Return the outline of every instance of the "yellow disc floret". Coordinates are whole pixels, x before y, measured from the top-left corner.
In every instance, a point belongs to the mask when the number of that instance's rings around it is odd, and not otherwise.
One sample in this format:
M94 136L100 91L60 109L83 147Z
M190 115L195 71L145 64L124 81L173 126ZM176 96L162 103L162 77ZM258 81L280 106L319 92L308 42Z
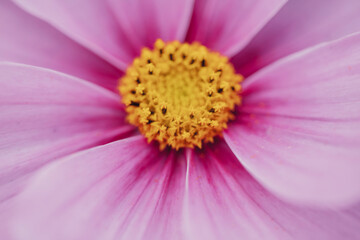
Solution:
M240 83L243 79L241 75L235 73L234 68L227 58L216 52L211 51L199 43L185 44L175 41L166 43L157 39L153 50L144 47L140 57L136 58L128 69L125 76L121 78L119 89L128 114L128 121L138 127L140 131L150 142L154 140L158 141L162 150L168 145L176 149L186 147L192 148L196 146L201 148L203 142L212 142L214 137L220 135L227 126L227 122L234 117L233 112L235 105L240 104L241 100L239 93L241 88Z

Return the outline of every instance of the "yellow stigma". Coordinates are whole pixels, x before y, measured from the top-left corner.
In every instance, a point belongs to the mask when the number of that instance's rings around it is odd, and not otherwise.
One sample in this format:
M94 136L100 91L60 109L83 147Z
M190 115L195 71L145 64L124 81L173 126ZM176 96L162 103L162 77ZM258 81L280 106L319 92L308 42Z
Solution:
M221 135L222 131L227 127L227 122L235 117L232 112L237 104L241 103L241 98L239 94L241 88L240 83L244 77L235 73L234 67L229 63L228 58L210 50L198 43L187 44L176 41L165 43L161 40L157 40L153 50L146 48L142 49L141 56L135 59L120 81L119 89L128 114L128 121L138 127L140 131L150 142L154 140L158 141L161 149L170 146L177 150L184 147L202 147L202 143L212 142L215 136Z

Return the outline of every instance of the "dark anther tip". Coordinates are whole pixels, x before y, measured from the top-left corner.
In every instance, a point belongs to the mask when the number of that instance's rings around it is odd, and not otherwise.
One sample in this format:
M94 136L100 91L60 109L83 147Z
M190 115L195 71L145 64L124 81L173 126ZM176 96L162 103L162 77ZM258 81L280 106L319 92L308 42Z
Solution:
M130 105L132 106L139 107L140 105L140 103L139 102L131 101Z
M204 67L206 66L206 63L204 58L201 62L201 66Z

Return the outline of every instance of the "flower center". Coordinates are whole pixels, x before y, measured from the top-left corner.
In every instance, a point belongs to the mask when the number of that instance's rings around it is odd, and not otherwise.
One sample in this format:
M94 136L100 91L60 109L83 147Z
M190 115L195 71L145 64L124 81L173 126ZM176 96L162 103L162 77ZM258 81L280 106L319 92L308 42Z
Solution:
M240 104L241 100L239 93L241 88L240 83L243 79L241 75L235 73L234 67L229 63L228 58L210 50L198 43L187 44L176 41L165 43L161 40L156 40L153 51L147 48L142 49L141 56L135 59L128 68L126 74L120 81L119 89L128 114L127 118L130 123L138 127L140 131L150 142L154 140L159 141L160 149L164 149L167 145L177 150L184 147L201 147L203 142L210 142L226 128L229 120L234 118L233 112L235 105Z

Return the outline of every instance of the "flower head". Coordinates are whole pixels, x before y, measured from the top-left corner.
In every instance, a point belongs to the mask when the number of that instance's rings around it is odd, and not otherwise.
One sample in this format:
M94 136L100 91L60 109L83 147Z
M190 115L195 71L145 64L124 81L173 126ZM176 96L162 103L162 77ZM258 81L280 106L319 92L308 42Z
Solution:
M160 144L160 149L164 149L168 145L177 150L184 147L202 147L202 142L213 142L214 137L220 135L227 126L227 122L234 117L233 112L236 104L240 103L239 83L242 79L241 75L236 74L232 65L228 63L228 59L217 53L210 52L207 48L198 44L182 44L176 41L166 44L159 39L155 44L154 50L144 49L140 57L135 59L133 63L127 70L126 74L120 81L120 91L128 113L128 119L131 124L138 126L140 131L146 136L149 142L156 139Z

